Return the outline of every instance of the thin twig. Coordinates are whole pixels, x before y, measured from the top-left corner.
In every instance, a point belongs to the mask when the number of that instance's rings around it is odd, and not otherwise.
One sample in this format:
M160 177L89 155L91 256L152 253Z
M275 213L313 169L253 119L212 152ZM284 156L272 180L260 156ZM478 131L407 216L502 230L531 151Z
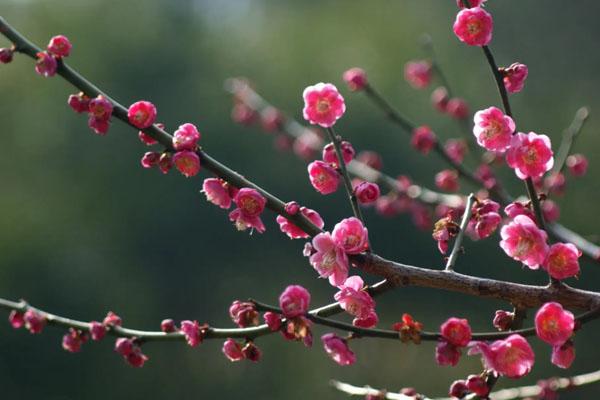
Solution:
M577 110L571 123L567 129L565 129L560 146L556 154L554 166L551 173L558 173L562 172L565 166L567 157L568 157L577 138L589 116L589 109L586 107L582 107Z
M476 199L475 195L471 193L468 197L467 200L461 222L459 231L454 241L453 248L449 257L448 258L445 268L446 271L453 271L454 265L456 261L461 250L462 244L467 228L470 219L472 214L472 207Z

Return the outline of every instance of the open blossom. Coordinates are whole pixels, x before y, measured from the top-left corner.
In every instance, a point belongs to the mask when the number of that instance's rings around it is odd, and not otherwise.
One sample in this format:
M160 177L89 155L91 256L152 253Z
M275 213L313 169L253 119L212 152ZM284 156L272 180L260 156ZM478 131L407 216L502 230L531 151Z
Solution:
M271 331L279 331L282 325L282 319L280 315L276 313L272 312L268 311L270 312L265 312L263 316L265 322Z
M430 84L432 77L432 67L430 62L423 60L416 60L414 61L410 61L405 64L404 71L404 77L407 82L412 86L417 89L422 89L426 87Z
M140 129L144 129L147 128L153 124L156 118L157 112L156 107L151 102L145 101L139 101L134 103L129 107L128 112L128 119L131 124Z
M111 311L109 311L106 316L103 320L102 324L107 327L121 326L122 324L122 318L118 315Z
M472 208L472 215L467 227L467 231L473 239L483 239L489 237L495 231L502 220L502 218L498 212L500 207L500 205L492 200L488 199L475 202Z
M437 187L445 191L451 192L455 192L459 189L459 185L458 172L454 170L447 169L441 171L435 175L435 183Z
M248 228L254 228L260 233L265 232L265 227L260 217L266 205L266 200L257 190L250 188L243 188L238 191L233 200L237 207L229 215L230 220L235 222L236 227L240 230L244 230Z
M308 167L309 178L312 185L317 191L324 195L332 193L336 191L340 182L340 174L331 166L325 162L317 160L309 164Z
M576 177L580 177L586 174L588 167L588 160L584 155L580 154L573 154L568 156L566 160L566 164L571 174Z
M461 353L460 349L445 340L439 340L436 346L435 358L437 363L442 366L453 366L457 365L460 359Z
M201 192L204 193L208 201L217 206L223 209L229 209L231 205L232 200L227 187L228 184L224 181L220 179L216 178L208 178L204 180L202 190Z
M224 342L222 350L224 354L229 360L233 362L243 360L245 357L242 351L242 345L233 339L229 338Z
M533 132L527 134L519 132L511 138L511 145L506 154L506 160L508 165L515 170L516 175L521 179L525 179L529 177L534 178L542 176L545 172L551 169L554 163L553 152L552 152L550 139L545 135L539 135Z
M328 278L332 286L339 286L344 283L348 276L348 258L343 247L336 243L328 232L324 232L315 236L312 241L312 247L316 252L310 256L309 260L311 265L318 272L320 277Z
M280 227L280 230L292 239L307 238L311 237L301 229L286 218L284 216L278 215L276 220ZM321 229L324 225L324 222L318 212L311 209L305 207L301 207L300 210L301 214L307 218L316 226Z
M524 215L528 217L532 220L535 220L535 216L533 212L529 206L523 203L518 201L513 201L515 202L511 203L504 208L504 211L507 216L512 219L519 215Z
M409 313L404 313L402 316L400 321L396 322L392 325L392 329L399 332L399 335L401 342L406 343L410 341L416 344L420 344L421 340L421 334L423 326L422 322L416 321Z
M440 330L442 336L445 340L454 345L458 347L464 347L470 342L472 333L470 325L466 319L461 319L452 317L442 324Z
M512 134L515 130L515 124L513 120L510 116L504 114L501 110L496 107L491 107L477 112L474 117L474 125L473 132L477 139L478 144L490 151L503 152L510 146Z
M493 21L491 15L480 7L476 7L472 8L465 8L460 11L453 26L453 30L456 36L463 42L469 45L476 46L485 46L492 40Z
M327 333L321 337L323 344L324 349L329 356L338 364L344 366L354 364L356 360L356 356L348 346L347 340L341 338L333 333Z
M333 143L328 143L323 149L322 160L330 164L334 167L338 167L338 160L336 151ZM348 164L353 159L355 155L355 151L351 143L346 141L342 141L340 145L343 159L345 164Z
M343 115L346 109L344 99L334 85L329 83L318 83L312 86L308 86L303 93L304 104L303 113L304 118L312 124L317 124L325 128L333 126L337 120Z
M378 199L380 195L380 191L379 187L376 183L366 182L362 182L355 187L354 191L358 201L362 204L369 204L373 203Z
M575 348L573 342L570 340L561 345L553 346L551 357L551 362L560 368L567 369L571 366L575 358Z
M483 342L475 342L469 351L469 355L478 354L482 354L486 368L491 369L495 371L502 376L510 378L519 378L528 374L532 369L535 359L534 353L526 339L516 333L504 339L495 341L490 344Z
M364 89L368 84L366 73L362 68L355 67L348 70L343 73L343 79L347 84L351 91L359 91Z
M537 269L544 261L548 252L547 237L546 232L538 228L536 224L528 217L524 215L517 215L512 222L504 226L501 230L501 238L500 247L504 250L507 255L514 259L522 262L532 269Z
M229 309L229 314L233 322L241 328L247 328L245 327L255 326L259 324L259 314L256 310L254 303L250 302L243 302L236 299L231 305Z
M113 110L113 106L111 102L103 96L101 94L95 98L89 101L89 106L88 110L90 116L100 120L108 120L111 115Z
M279 298L279 304L283 314L287 318L292 318L304 315L308 312L311 298L310 293L303 287L299 285L289 285L282 293Z
M196 146L197 142L200 138L200 134L198 130L194 124L188 123L180 125L178 129L174 132L173 139L173 147L177 150L194 150Z
M183 175L189 178L190 177L197 175L201 168L200 159L198 155L193 151L184 150L186 151L179 151L175 153L172 159L175 166Z
M375 303L369 293L363 290L364 284L362 279L358 276L352 276L347 278L343 285L339 286L340 290L334 296L335 300L340 303L340 307L350 314L354 316L353 325L368 328L375 326L378 321L375 311Z
M576 246L570 243L556 243L550 247L546 258L541 267L546 270L554 279L564 279L578 275L580 270L578 259L582 253Z
M59 35L52 37L47 46L47 52L57 57L65 57L69 56L72 45L67 37L63 35Z
M515 93L519 92L523 89L525 81L528 75L528 68L526 65L519 63L513 63L508 67L500 70L503 76L503 80L505 88L510 93Z
M435 134L429 126L421 126L414 129L412 134L411 141L412 146L419 151L424 154L428 154L431 149L435 146L437 140Z
M367 250L369 246L368 235L368 230L364 226L360 220L354 217L349 217L351 218L344 219L335 225L332 234L333 240L349 254L358 254Z
M555 346L564 344L572 336L575 326L575 319L573 313L563 309L562 305L556 302L548 302L541 307L536 314L535 319L535 323L536 333L539 338L549 344Z
M306 347L311 347L313 340L311 328L312 324L310 320L303 316L299 316L293 318L287 319L283 327L280 331L282 335L286 340L293 341L302 341Z
M197 321L183 320L180 324L180 330L185 335L186 341L189 346L194 347L203 342L204 331Z
M50 77L55 76L58 64L56 60L53 56L48 53L44 51L45 52L37 52L37 59L35 69L38 74L44 77Z

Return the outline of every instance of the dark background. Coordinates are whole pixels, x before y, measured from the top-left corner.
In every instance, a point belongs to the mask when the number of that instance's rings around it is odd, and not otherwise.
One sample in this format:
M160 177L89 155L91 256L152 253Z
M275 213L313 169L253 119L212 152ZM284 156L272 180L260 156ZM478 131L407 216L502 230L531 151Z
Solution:
M222 88L225 78L242 75L251 78L264 96L297 118L301 118L301 93L305 86L320 81L337 83L346 97L348 111L336 127L359 149L375 149L383 155L386 173L405 173L432 187L433 174L445 166L433 155L425 159L410 148L406 135L388 123L362 95L349 93L341 81L341 73L350 66L367 68L371 81L399 108L415 121L429 123L443 139L459 135L459 125L429 107L429 91L414 91L402 78L404 62L425 56L417 41L423 32L432 34L440 61L455 91L468 100L473 111L499 103L487 64L479 49L462 45L450 31L456 12L455 0L388 1L178 0L150 1L0 0L0 14L38 45L45 45L52 34L66 34L75 45L69 63L125 105L144 98L157 104L160 119L171 129L186 121L196 123L203 135L202 145L212 155L285 200L293 199L320 211L328 229L351 212L341 191L329 197L317 195L308 182L305 162L272 150L271 139L257 130L236 126L229 117L231 101ZM0 125L2 141L0 163L0 295L9 299L24 298L42 308L83 320L101 319L108 310L118 311L128 326L156 330L162 318L197 319L222 327L231 326L226 310L233 299L254 297L273 304L285 285L298 282L311 290L314 305L330 303L334 290L316 275L301 254L303 241L290 241L280 233L271 212L264 213L268 232L262 235L236 232L223 211L207 203L199 192L203 176L187 180L175 172L167 176L140 168L138 159L145 150L132 130L116 120L105 138L90 133L84 116L74 114L66 105L67 96L75 90L60 78L44 79L34 73L32 59L17 55L13 63L0 67ZM263 362L230 364L221 354L221 341L210 341L193 350L182 344L148 344L143 348L152 360L142 369L129 368L112 350L112 340L86 345L80 354L68 354L59 347L63 330L51 327L38 337L14 329L0 323L0 378L4 397L20 399L183 398L345 399L327 386L330 378L392 389L410 385L431 396L444 396L451 381L481 370L478 357L464 357L457 368L438 368L433 359L433 344L411 345L366 339L352 343L359 361L351 367L340 368L324 355L319 340L311 350L273 335L257 341L264 353ZM495 22L493 47L500 65L520 61L528 64L531 72L524 91L511 99L520 130L549 134L556 150L562 132L579 106L590 105L593 115L575 148L591 158L589 175L571 183L567 195L560 199L562 222L592 239L597 231L598 145L599 32L597 2L488 0ZM506 304L437 291L404 287L377 300L383 328L408 311L433 331L450 315L469 317L474 329L490 330L492 312ZM366 215L375 249L381 255L417 265L439 268L441 259L428 232L416 231L407 215L385 220L369 210ZM497 235L481 243L467 242L467 254L459 259L457 269L467 274L543 284L547 275L523 269L500 252ZM535 371L518 383L502 380L497 387L528 383L553 375L581 373L599 367L594 322L577 335L578 358L567 373L549 364L550 347L532 338L537 357ZM597 266L584 261L578 286L598 290L600 276ZM522 185L510 171L504 171L505 182L513 194L524 193ZM565 395L564 399L589 398L598 389L591 387Z

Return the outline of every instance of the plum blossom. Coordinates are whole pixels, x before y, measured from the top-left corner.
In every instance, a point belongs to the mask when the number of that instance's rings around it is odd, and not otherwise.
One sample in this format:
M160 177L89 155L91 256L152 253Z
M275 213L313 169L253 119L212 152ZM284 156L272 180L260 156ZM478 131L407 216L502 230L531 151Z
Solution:
M373 203L378 199L380 195L380 191L379 186L375 183L364 181L357 185L354 190L356 196L359 203L364 204L369 204Z
M492 40L493 21L491 15L480 7L474 7L472 8L463 8L457 15L456 20L453 26L453 31L460 41L473 46L485 46Z
M575 319L573 313L563 309L562 305L556 302L547 302L536 312L535 321L536 334L540 339L553 346L559 346L565 343L572 336L575 326Z
M147 128L153 124L156 118L157 112L156 107L151 102L145 101L138 101L130 106L128 110L128 119L131 124L140 129L144 129Z
M321 337L323 344L324 349L329 356L338 364L344 366L354 364L356 360L356 356L348 346L347 340L341 338L333 333L327 333Z
M573 342L569 340L561 345L553 346L551 357L551 363L561 368L566 369L570 367L573 362L575 358L575 348Z
M229 215L229 219L234 222L238 230L245 230L249 228L255 229L260 233L265 232L265 227L259 215L265 210L266 200L256 189L250 188L243 188L238 191L233 200L237 207Z
M550 139L545 135L539 135L533 132L526 134L520 132L512 136L511 145L506 154L506 160L508 165L515 170L516 175L521 179L532 178L536 178L541 176L552 168L554 161Z
M314 269L318 272L320 277L327 278L332 286L338 286L343 285L348 276L348 258L343 247L336 243L328 232L324 232L315 236L312 241L312 247L316 252L310 256L309 260Z
M428 86L432 79L432 67L430 61L420 60L414 60L406 63L404 69L404 77L407 82L412 86L417 89L422 89Z
M310 293L303 287L299 285L289 285L282 293L279 298L279 304L284 316L288 318L292 318L304 315L308 310L311 298Z
M587 171L588 167L588 160L584 155L580 154L573 154L568 156L566 160L566 164L571 174L576 177L580 177L585 175Z
M201 168L200 159L198 155L193 151L186 150L182 151L179 151L173 155L172 160L175 166L184 176L188 178L197 175Z
M548 272L550 276L556 279L564 279L576 276L579 274L580 270L578 259L583 253L574 245L570 243L554 243L549 249L547 256L542 265L542 268Z
M435 134L429 126L421 126L414 129L412 134L411 143L413 147L419 151L424 154L428 154L431 149L436 145L437 139Z
M328 143L323 149L322 157L323 161L329 163L332 167L337 168L338 164L338 160L336 151L333 143ZM343 140L340 144L343 159L345 164L348 164L353 159L355 155L355 151L351 143Z
M442 337L451 344L458 347L464 347L470 342L471 338L471 328L467 320L458 318L452 317L445 322L441 325L440 330Z
M195 125L190 123L187 123L180 125L178 129L174 132L172 141L174 149L179 151L184 150L194 150L200 137L201 137L200 133Z
M344 72L343 79L346 83L351 91L360 91L364 89L368 84L366 72L362 68L354 67Z
M526 339L517 334L513 334L504 339L495 341L490 344L483 342L472 342L472 346L469 351L469 355L478 354L482 355L486 368L496 371L499 375L511 378L519 378L528 374L532 369L535 359L534 353Z
M57 35L52 37L47 46L47 51L54 56L60 58L69 56L72 45L67 37L63 35Z
M232 200L228 188L228 183L220 179L216 178L208 178L204 180L201 193L204 193L208 201L217 206L223 209L229 209L231 205Z
M303 113L304 118L312 124L317 124L325 128L333 126L337 120L343 115L346 109L344 99L334 85L329 83L318 83L312 86L308 86L303 93L304 104Z
M473 132L479 145L490 151L503 152L510 147L512 134L515 130L515 124L513 120L510 116L504 114L501 110L496 107L491 107L486 109L478 111L474 117L474 125Z
M55 76L58 65L56 60L53 56L48 53L44 51L45 52L37 52L37 59L35 69L38 74L44 77L50 77Z
M233 339L229 338L223 343L222 351L229 360L233 362L239 361L244 359L246 357L242 351L242 345Z
M364 226L360 220L354 217L349 217L351 218L344 219L335 225L331 235L334 241L345 250L346 253L351 254L358 254L367 250L369 246L368 235L368 230Z
M514 259L522 262L532 269L538 269L539 265L543 263L548 252L547 237L546 232L538 228L536 224L528 217L524 215L517 215L512 222L502 227L501 232L502 239L500 245L507 255Z
M325 162L317 160L309 164L308 167L309 178L312 185L318 192L324 195L334 193L337 189L340 182L340 174L331 166Z
M506 89L509 93L515 93L519 92L523 89L525 81L528 75L528 67L524 64L518 63L518 62L510 65L508 68L499 69L503 76L503 82Z
M310 236L306 233L304 231L282 215L278 215L276 220L280 227L280 230L287 235L290 239L309 238ZM300 213L308 219L316 226L320 229L324 227L324 222L318 212L315 211L306 207L300 207Z
M362 279L358 276L352 276L347 278L343 285L339 286L340 290L334 296L335 300L340 303L340 307L354 317L353 325L367 328L375 326L378 321L377 315L375 312L375 302L367 291L363 290L364 284Z

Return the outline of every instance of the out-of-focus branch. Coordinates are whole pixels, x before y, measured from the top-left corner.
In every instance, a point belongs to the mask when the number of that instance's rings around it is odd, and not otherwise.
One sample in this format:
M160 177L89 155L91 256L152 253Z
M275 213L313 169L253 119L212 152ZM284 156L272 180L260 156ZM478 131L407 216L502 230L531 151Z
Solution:
M476 198L474 194L470 194L468 198L465 206L465 210L463 214L460 226L460 230L454 241L453 248L449 257L448 258L445 268L446 271L453 271L456 260L458 256L461 251L463 239L472 213L472 209L474 202Z
M586 122L589 116L589 109L586 107L582 107L577 110L573 119L568 128L564 131L561 143L555 158L555 163L552 172L555 173L562 172L565 166L566 160L578 136Z

